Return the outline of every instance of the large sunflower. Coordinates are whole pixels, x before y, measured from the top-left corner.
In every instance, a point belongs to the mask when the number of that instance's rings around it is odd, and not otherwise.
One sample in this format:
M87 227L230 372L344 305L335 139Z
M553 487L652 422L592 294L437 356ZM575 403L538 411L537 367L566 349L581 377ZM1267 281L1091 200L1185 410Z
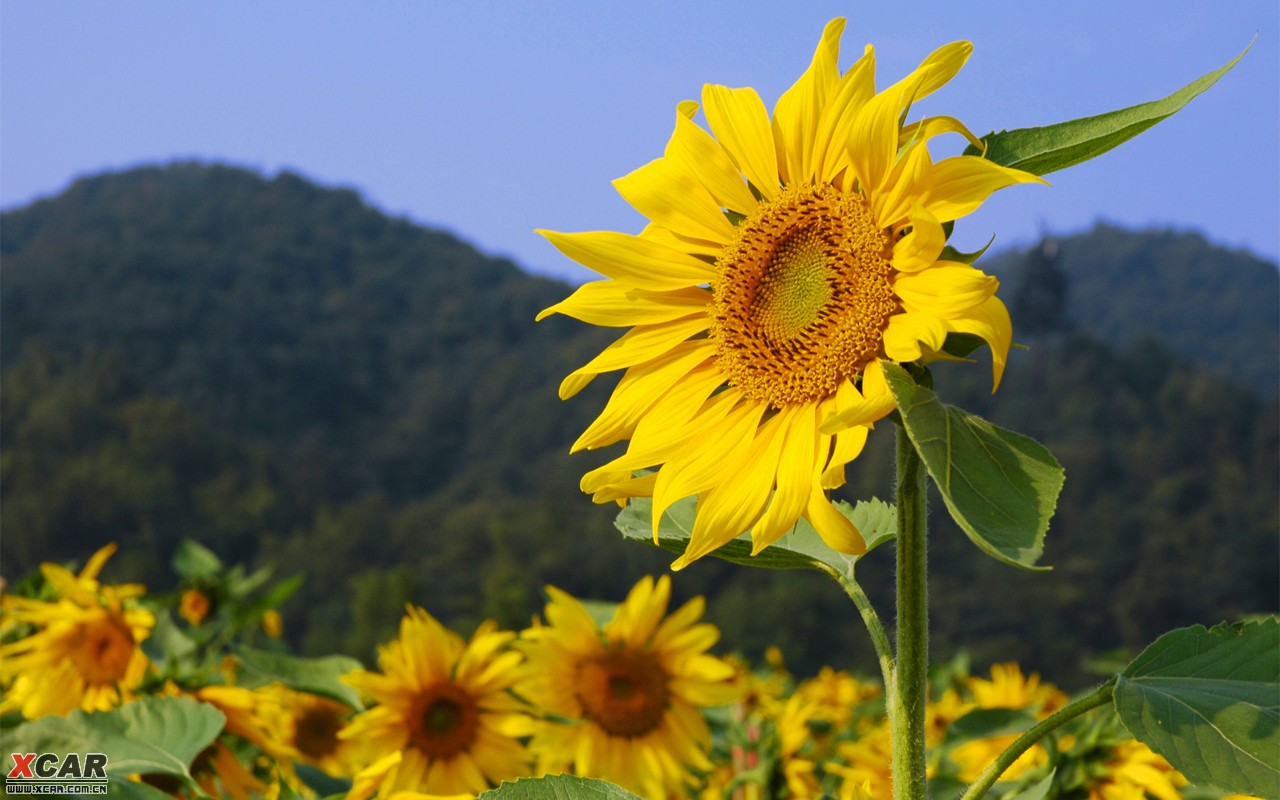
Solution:
M380 650L378 663L382 673L359 670L342 677L344 681L377 701L378 705L356 716L338 735L340 739L358 741L377 759L377 769L364 770L355 782L349 800L364 800L376 789L379 797L390 797L401 791L447 794L479 794L499 782L527 774L528 758L520 742L509 734L522 717L524 706L508 691L517 685L520 654L506 648L515 634L496 630L492 623L483 624L467 643L420 608L411 608L401 622L400 637Z
M598 448L630 438L626 453L583 477L582 488L600 502L652 495L654 528L665 509L681 498L698 495L698 515L687 552L672 566L679 569L749 529L758 553L805 516L833 548L853 554L865 551L861 534L828 502L827 491L844 484L844 466L861 452L870 428L894 408L880 363L935 357L951 332L977 335L992 347L994 382L1000 379L1012 333L1007 310L995 294L998 281L965 263L942 259L947 224L972 212L997 188L1040 179L971 155L932 161L927 143L941 133L973 134L952 117L931 117L904 125L909 107L953 78L972 50L966 41L943 46L904 79L876 93L871 48L843 75L836 66L843 18L828 23L810 67L778 101L771 117L754 89L705 85L701 103L711 133L692 122L698 103L678 104L675 127L663 156L613 183L625 199L651 221L640 234L541 232L565 255L605 275L540 314L562 313L589 323L631 330L561 384L561 397L571 397L601 372L626 369L604 410L575 443L573 450Z
M538 770L549 773L571 767L577 774L609 780L653 798L682 793L693 782L689 768L704 772L713 768L705 754L711 735L698 707L728 703L741 695L743 686L730 664L705 652L719 637L715 626L698 622L705 603L698 597L664 618L670 600L670 579L664 576L656 582L647 576L635 585L603 630L578 600L554 587L548 589L551 599L546 608L546 624L524 633L518 645L528 656L525 696L554 717L534 726L530 749L538 755Z
M54 563L41 564L41 572L58 598L49 601L12 595L3 596L4 627L24 624L34 626L34 633L0 647L0 683L5 689L0 714L19 711L28 719L66 714L77 707L86 711L108 710L133 698L133 692L145 675L150 663L138 645L149 636L156 620L152 613L133 604L134 599L145 594L145 588L138 584L100 585L97 577L116 548L115 544L98 549L78 575Z

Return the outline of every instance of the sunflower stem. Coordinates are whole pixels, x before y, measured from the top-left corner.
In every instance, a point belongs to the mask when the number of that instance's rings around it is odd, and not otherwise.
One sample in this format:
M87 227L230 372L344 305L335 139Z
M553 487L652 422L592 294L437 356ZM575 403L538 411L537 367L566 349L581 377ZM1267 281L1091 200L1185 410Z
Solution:
M925 473L921 459L903 427L897 429L897 538L896 545L897 567L897 648L892 682L888 689L888 708L891 728L893 796L897 800L926 800L925 714L927 698L928 637Z
M868 596L856 580L848 577L836 570L828 568L829 574L835 578L856 606L867 629L875 649L886 689L892 683L893 669L893 652L889 639L878 615Z
M1116 679L1112 678L1088 694L1070 703L1029 729L998 756L965 791L960 800L979 800L999 778L1023 753L1053 730L1086 712L1110 702L1112 698Z

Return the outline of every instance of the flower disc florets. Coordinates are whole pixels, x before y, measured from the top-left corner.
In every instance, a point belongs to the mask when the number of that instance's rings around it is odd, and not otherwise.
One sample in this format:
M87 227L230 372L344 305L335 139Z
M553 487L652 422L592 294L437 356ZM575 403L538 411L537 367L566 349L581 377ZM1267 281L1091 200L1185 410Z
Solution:
M826 184L785 189L772 202L762 203L738 228L738 237L717 258L718 277L712 281L713 317L710 336L716 344L718 366L745 395L776 408L830 396L880 354L884 329L899 307L891 281L891 247L888 235L875 227L872 214L862 197L843 193Z

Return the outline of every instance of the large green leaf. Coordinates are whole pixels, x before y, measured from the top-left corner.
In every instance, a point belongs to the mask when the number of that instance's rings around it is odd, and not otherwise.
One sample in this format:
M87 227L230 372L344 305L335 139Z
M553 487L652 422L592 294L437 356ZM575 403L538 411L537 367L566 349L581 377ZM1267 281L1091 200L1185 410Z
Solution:
M204 578L212 578L222 571L223 565L217 555L207 548L191 539L185 539L180 542L173 556L172 565L175 571L182 577L189 580Z
M710 554L716 557L743 565L774 569L814 569L826 572L832 569L849 579L853 579L855 564L861 556L846 555L830 548L807 521L800 519L792 530L756 556L751 556L752 545L749 534L743 534ZM868 552L896 536L896 519L893 507L877 499L858 502L854 508L843 502L835 504L838 510L852 520L864 537ZM659 526L657 544L664 549L682 555L690 539L696 514L696 498L690 497L674 503L664 515ZM634 498L618 515L615 523L625 537L653 543L651 520L652 507L650 498Z
M214 740L225 724L225 716L214 707L187 697L146 697L107 712L87 713L77 710L65 717L47 717L16 727L5 736L6 744L15 752L91 753L99 752L107 754L107 774L114 782L134 774L172 775L190 781L189 767L194 758Z
M568 775L557 775L538 778L524 778L511 782L505 782L497 788L479 795L478 800L642 800L636 795L611 783Z
M1192 781L1213 784L1224 790L1271 798L1280 797L1280 620L1273 618L1266 621L1207 629L1200 625L1173 631L1156 640L1119 674L1113 698L1120 717L1129 732L1157 752Z
M1224 66L1199 78L1166 98L1107 113L1046 126L989 133L981 139L986 145L985 157L999 164L1043 175L1075 165L1095 157L1134 137L1180 110L1194 98L1208 89L1233 67L1252 48L1252 44ZM979 150L971 145L964 153L971 155L979 154Z
M340 676L363 667L355 658L339 655L307 658L243 647L239 647L235 650L243 665L239 681L243 686L252 687L278 682L295 690L328 697L358 710L363 709L356 691L342 682Z
M938 488L951 515L971 539L988 554L1014 566L1033 568L1043 549L1043 541L1064 481L1063 469L1049 451L1030 438L1003 429L959 409L942 404L934 392L916 384L904 368L886 362L885 375L909 437Z

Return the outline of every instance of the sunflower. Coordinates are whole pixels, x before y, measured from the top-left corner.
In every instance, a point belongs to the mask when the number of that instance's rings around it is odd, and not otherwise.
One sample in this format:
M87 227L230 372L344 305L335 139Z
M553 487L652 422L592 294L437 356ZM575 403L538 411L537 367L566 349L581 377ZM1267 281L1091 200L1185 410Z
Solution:
M497 630L493 623L482 624L468 643L446 629L423 609L411 607L401 623L399 638L380 649L378 663L382 673L357 670L342 679L380 704L359 714L338 734L339 739L361 742L377 760L357 777L348 799L363 800L376 790L381 798L403 791L443 794L478 794L498 782L527 774L528 757L519 741L508 733L521 724L524 706L508 691L517 687L521 655L507 648L515 634Z
M1089 800L1142 800L1149 795L1160 800L1180 800L1182 795L1179 789L1187 784L1186 778L1176 770L1162 757L1152 751L1143 743L1129 739L1116 745L1106 765L1105 776L1088 786Z
M78 576L57 564L41 564L42 575L58 598L48 601L12 595L3 596L4 627L23 624L35 626L35 633L0 647L0 682L5 688L0 714L19 711L28 719L66 714L77 707L86 711L108 710L133 698L133 692L148 670L149 662L139 646L155 625L154 615L131 602L146 593L144 587L136 584L101 586L96 578L117 547L113 543L95 552Z
M280 699L288 717L287 742L299 755L300 760L310 764L333 776L351 776L364 764L361 742L340 738L339 735L352 711L348 706L328 698L280 687Z
M705 754L711 735L698 707L724 704L737 699L744 689L730 664L705 652L718 640L718 629L699 620L705 604L699 596L665 617L670 598L670 581L665 575L656 582L648 576L638 582L602 630L578 600L550 586L545 624L524 633L519 646L528 656L525 696L552 716L569 720L568 725L549 718L535 724L530 749L537 754L540 772L556 772L571 767L576 774L613 781L648 797L661 798L695 784L691 770L706 773L713 768Z
M677 570L749 529L757 553L806 517L831 547L858 554L866 549L859 531L829 503L827 492L844 484L844 467L862 451L869 430L895 407L881 364L941 357L948 333L975 334L992 347L994 381L998 386L1012 335L1008 312L995 293L998 281L966 263L942 258L948 224L975 211L995 189L1041 179L972 155L932 160L927 143L942 133L959 133L978 143L962 124L949 116L902 124L910 105L944 85L966 61L973 47L964 41L940 47L906 78L876 93L872 47L843 75L836 65L843 18L828 23L810 67L776 104L771 118L754 89L706 85L701 101L710 134L692 120L699 104L682 101L664 155L613 183L623 197L651 221L640 234L539 231L562 253L604 275L538 315L563 314L596 325L630 329L596 358L564 379L560 397L573 396L601 372L626 370L603 411L571 448L593 449L630 439L626 453L584 476L581 487L599 503L652 496L654 529L665 510L682 497L698 496L698 514L687 552L672 565Z
M967 679L966 686L974 698L971 708L990 709L1024 709L1042 719L1066 704L1068 697L1054 685L1041 682L1036 672L1025 678L1017 663L992 664L990 680L976 677ZM993 760L1018 738L1017 733L966 742L953 749L949 756L959 769L958 777L965 782L974 781ZM1005 780L1015 780L1028 770L1048 762L1048 753L1038 744L1025 751L1000 777Z

